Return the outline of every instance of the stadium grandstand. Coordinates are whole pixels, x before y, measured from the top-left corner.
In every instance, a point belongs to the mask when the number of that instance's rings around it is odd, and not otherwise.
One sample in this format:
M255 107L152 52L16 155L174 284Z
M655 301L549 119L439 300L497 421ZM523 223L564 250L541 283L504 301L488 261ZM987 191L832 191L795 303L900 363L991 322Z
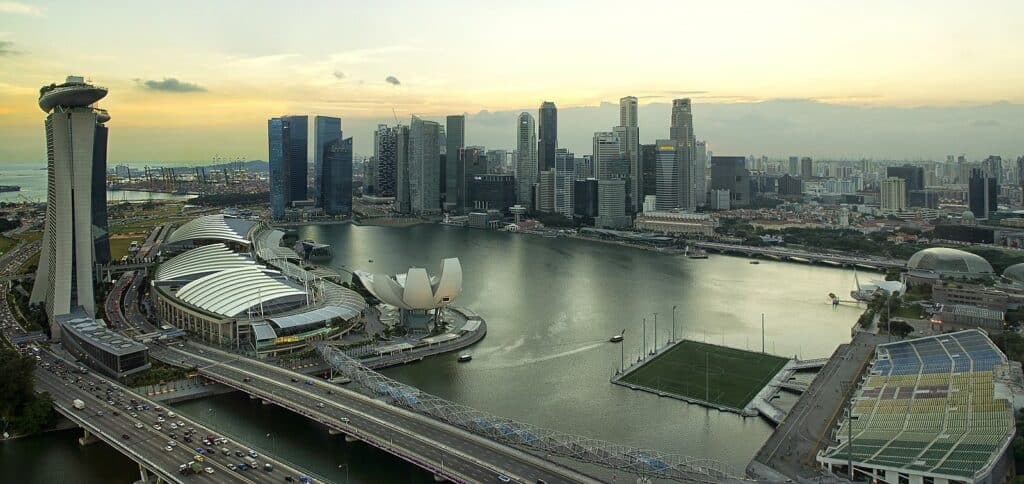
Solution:
M852 410L841 422L835 434L836 443L819 454L817 460L833 472L849 475L848 461L852 460L856 480L892 483L918 483L1003 482L1013 463L1008 449L1015 434L1014 395L1020 395L1021 376L1020 365L1009 361L980 330L967 330L878 346L865 380L852 396Z

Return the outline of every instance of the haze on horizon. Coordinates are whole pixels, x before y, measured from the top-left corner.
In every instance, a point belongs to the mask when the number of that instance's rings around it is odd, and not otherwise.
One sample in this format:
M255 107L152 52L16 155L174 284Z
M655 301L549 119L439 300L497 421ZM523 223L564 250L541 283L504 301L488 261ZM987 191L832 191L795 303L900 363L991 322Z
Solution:
M751 1L686 4L671 1L630 3L585 1L500 3L460 1L427 4L403 0L383 4L298 2L285 8L280 3L183 1L166 4L101 1L0 2L0 164L44 159L43 114L36 105L39 87L78 73L111 90L101 105L112 113L109 161L209 161L213 155L266 159L266 118L288 112L339 116L358 153L370 153L374 125L407 121L411 113L430 118L468 112L467 143L505 149L514 146L514 115L523 110L535 113L542 100L554 100L559 108L559 142L577 153L589 153L591 134L617 125L616 101L627 94L640 98L641 141L647 143L668 135L668 105L675 96L693 98L696 134L720 154L810 155L821 158L942 159L948 154L1017 156L1024 150L1024 3L1008 0L982 2L928 1L840 3L798 0L782 5Z

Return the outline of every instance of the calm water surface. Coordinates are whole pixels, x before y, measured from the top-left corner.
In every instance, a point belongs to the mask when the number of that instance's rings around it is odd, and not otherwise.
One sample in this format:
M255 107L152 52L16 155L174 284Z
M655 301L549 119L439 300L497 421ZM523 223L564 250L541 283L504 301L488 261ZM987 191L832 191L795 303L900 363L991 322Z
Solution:
M671 336L672 306L676 304L676 335L741 348L760 349L761 313L766 314L766 350L781 355L811 358L830 355L838 343L849 341L850 327L862 309L850 305L833 309L825 297L830 292L847 295L853 283L852 270L767 261L752 266L747 259L716 255L702 261L594 242L528 236L431 225L402 228L338 225L301 227L298 235L333 245L335 256L330 264L339 269L397 273L413 265L437 271L443 257L460 257L464 273L463 292L456 301L482 315L488 322L488 336L471 349L474 361L460 365L453 354L386 371L387 375L459 403L566 432L687 455L717 458L740 471L773 429L767 423L611 385L607 380L619 364L620 346L606 342L608 337L626 328L625 358L637 358L641 344L641 318L647 317L648 345L653 341L654 312L658 312L658 340L661 345ZM362 444L345 444L341 438L328 436L324 428L276 407L264 406L241 395L228 395L180 404L182 412L279 454L336 482L430 482L428 475ZM88 470L78 482L119 482L96 474L99 464L76 451L75 433L65 432L0 446L3 458L0 475L31 476L29 470L38 465ZM121 475L135 475L125 458L113 455L102 466L128 470Z

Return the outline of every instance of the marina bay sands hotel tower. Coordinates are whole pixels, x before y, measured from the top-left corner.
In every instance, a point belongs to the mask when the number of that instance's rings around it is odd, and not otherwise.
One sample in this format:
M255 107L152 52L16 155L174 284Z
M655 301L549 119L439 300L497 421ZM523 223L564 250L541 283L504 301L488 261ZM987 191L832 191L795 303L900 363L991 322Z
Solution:
M111 118L107 112L93 105L107 95L107 89L89 84L81 77L69 76L64 83L45 86L40 90L39 107L48 114L45 123L47 150L48 174L47 206L40 258L31 297L31 303L43 302L51 325L53 339L59 339L61 333L55 319L80 307L91 317L95 316L94 265L108 263L110 258L105 186L108 129L104 124Z

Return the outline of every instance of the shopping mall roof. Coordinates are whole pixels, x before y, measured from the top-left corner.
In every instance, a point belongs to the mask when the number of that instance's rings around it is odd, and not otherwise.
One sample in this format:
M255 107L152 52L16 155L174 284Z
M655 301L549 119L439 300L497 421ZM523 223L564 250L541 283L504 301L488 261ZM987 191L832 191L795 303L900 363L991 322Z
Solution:
M852 452L855 467L892 470L903 473L958 481L985 480L1015 434L1012 403L1013 395L1007 382L1006 358L981 331L968 330L895 343L879 345L867 379L853 397ZM847 437L851 423L846 417L835 435L841 442L825 450L819 461L845 466L850 450Z
M217 243L198 247L183 253L162 264L156 269L153 279L156 283L175 281L189 281L205 275L224 270L256 266L256 262L249 257L232 251L224 243Z
M170 244L186 241L207 240L214 240L249 245L248 232L258 223L254 221L228 216L221 214L198 217L184 224L171 233L165 243Z
M72 313L57 316L56 320L63 330L71 332L94 346L99 348L108 353L115 355L124 355L147 350L147 346L127 338L107 328L102 320L96 320L90 317L80 310Z
M307 296L305 290L278 277L274 277L272 272L268 272L255 266L246 266L222 271L202 277L185 285L176 293L176 297L186 303L208 312L228 317L236 317L242 315L250 308L273 304L285 298L294 298Z

